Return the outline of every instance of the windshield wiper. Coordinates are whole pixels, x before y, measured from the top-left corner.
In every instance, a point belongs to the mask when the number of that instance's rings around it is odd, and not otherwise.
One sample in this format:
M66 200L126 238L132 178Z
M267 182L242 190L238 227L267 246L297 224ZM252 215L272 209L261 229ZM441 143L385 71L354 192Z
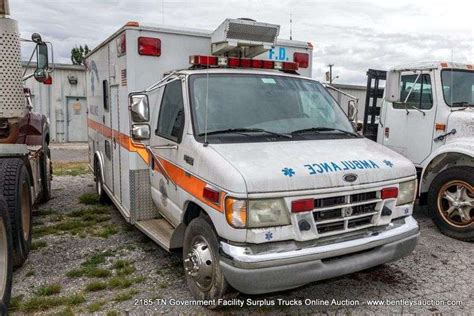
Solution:
M322 132L326 131L339 132L348 135L356 137L359 137L359 135L353 132L351 132L339 129L326 127L311 127L313 128L309 128L292 131L290 134L293 135L301 134L311 132Z
M207 132L207 135L216 135L221 134L236 133L240 133L247 136L250 136L245 133L266 133L274 136L288 138L292 138L292 136L287 134L279 133L258 128L233 128L229 129L218 130ZM204 136L205 134L206 133L201 133L197 136Z

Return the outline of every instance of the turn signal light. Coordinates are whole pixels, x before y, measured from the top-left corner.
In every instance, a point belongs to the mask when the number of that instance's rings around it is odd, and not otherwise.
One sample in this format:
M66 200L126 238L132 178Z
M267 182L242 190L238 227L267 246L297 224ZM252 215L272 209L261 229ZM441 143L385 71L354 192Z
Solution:
M138 51L139 55L154 56L160 56L161 54L161 40L157 38L145 37L139 37L138 40Z
M302 200L298 200L292 201L291 206L291 211L295 213L310 211L312 211L314 208L314 199L300 199Z
M386 199L397 198L398 196L398 188L394 187L389 187L391 188L385 188L381 190L381 199Z

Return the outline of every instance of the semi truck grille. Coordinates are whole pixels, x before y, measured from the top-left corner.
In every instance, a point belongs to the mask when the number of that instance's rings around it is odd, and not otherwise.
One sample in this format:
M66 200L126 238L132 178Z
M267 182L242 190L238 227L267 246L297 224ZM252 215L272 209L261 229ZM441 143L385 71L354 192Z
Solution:
M377 196L377 191L370 191L361 193L324 198L319 199L315 199L315 208L313 216L318 234L324 236L335 235L369 227L374 225L374 216L378 215L377 203L381 201Z

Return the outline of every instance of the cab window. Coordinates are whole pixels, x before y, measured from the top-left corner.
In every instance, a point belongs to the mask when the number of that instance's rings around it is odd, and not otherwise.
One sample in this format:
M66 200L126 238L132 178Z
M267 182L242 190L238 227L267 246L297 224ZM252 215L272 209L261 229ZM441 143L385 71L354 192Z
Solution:
M400 101L402 102L406 101L407 108L411 108L415 107L423 110L427 110L432 108L433 103L431 82L430 75L424 74L418 77L418 73L413 75L409 75L401 76L401 84ZM397 103L392 106L398 109L405 109L405 105L402 103Z
M156 135L180 143L183 132L184 126L184 107L181 82L179 79L170 83L165 86L159 113L158 123L155 132Z

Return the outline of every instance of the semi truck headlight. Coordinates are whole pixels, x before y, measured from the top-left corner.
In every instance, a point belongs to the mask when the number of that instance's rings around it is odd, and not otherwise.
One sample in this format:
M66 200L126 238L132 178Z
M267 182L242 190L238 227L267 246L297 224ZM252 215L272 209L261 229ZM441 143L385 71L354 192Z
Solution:
M415 200L416 188L417 181L416 180L413 180L409 181L403 182L399 184L399 191L397 199L396 205L401 205L411 203Z
M254 228L278 226L289 225L290 223L290 217L283 200L281 199L243 200L239 200L230 198L226 198L226 219L231 226L238 228Z

